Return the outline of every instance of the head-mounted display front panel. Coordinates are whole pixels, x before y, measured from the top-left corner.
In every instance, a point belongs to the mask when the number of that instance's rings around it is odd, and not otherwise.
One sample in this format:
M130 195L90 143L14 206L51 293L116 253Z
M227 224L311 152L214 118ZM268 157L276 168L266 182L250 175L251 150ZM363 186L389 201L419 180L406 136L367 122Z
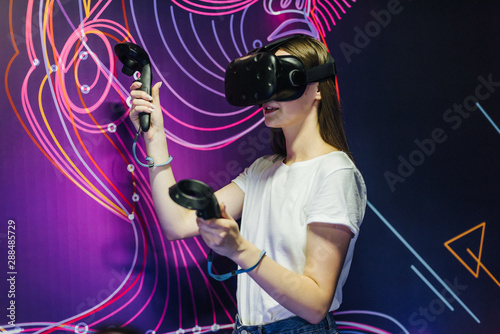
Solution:
M271 100L284 101L297 99L302 95L306 87L306 71L304 66L298 58L293 56L275 56L274 54L265 52L250 55L237 59L230 63L226 70L225 79L225 93L227 101L234 106L243 106L258 105Z
M335 76L336 72L334 59L329 55L327 63L306 70L306 68L300 59L291 55L277 56L273 53L285 42L298 37L292 36L272 43L262 48L251 51L248 55L233 60L226 69L225 78L225 92L226 100L233 106L244 106L259 105L269 101L288 101L298 99L304 92L308 83L320 81Z

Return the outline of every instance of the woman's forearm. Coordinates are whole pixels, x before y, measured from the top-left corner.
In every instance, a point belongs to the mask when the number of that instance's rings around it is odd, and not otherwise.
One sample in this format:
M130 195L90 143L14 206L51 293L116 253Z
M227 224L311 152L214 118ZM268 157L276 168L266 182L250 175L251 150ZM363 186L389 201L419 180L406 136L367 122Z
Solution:
M149 168L149 173L152 195L156 213L165 234L169 240L175 240L190 237L198 234L198 229L195 222L195 216L194 211L185 208L175 203L169 196L169 188L174 185L176 181L172 170L172 166L170 165ZM164 137L155 136L154 139L146 143L147 152L148 156L154 159L155 163L160 164L168 160L169 156L166 138Z

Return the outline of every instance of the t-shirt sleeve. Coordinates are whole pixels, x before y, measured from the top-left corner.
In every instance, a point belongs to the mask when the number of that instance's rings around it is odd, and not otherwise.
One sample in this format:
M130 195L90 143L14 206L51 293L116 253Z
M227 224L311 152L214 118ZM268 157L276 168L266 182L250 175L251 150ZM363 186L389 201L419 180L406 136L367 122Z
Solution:
M323 223L340 224L349 227L352 232L357 235L363 218L366 199L366 195L363 181L358 179L354 169L350 168L335 171L324 178L319 186L317 191L308 204L306 211L306 225L314 222Z
M248 177L248 174L249 168L245 168L243 172L242 172L234 179L231 181L234 182L245 194L246 192L246 185Z

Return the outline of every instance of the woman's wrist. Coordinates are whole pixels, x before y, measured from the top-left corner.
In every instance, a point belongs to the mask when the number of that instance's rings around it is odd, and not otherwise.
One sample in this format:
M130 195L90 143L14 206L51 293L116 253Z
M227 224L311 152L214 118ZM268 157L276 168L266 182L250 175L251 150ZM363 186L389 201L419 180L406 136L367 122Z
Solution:
M147 155L152 158L156 161L160 163L164 160L166 161L169 157L167 142L165 134L155 134L152 138L144 139Z
M249 268L253 266L261 260L261 256L262 250L255 246L245 239L244 240L241 245L233 254L230 258L243 269Z

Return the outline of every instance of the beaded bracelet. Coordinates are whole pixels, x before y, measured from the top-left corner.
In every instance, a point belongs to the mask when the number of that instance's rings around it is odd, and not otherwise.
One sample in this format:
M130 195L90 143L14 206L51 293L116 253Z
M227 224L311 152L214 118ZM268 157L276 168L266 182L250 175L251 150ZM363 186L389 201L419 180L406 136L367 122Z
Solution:
M136 154L136 148L140 130L139 130L135 136L132 148L134 158L139 165L150 168L164 166L170 164L173 159L173 157L169 155L169 157L165 163L160 164L156 164L154 163L154 159L148 156L144 159L149 163L145 164L138 160L138 158Z

